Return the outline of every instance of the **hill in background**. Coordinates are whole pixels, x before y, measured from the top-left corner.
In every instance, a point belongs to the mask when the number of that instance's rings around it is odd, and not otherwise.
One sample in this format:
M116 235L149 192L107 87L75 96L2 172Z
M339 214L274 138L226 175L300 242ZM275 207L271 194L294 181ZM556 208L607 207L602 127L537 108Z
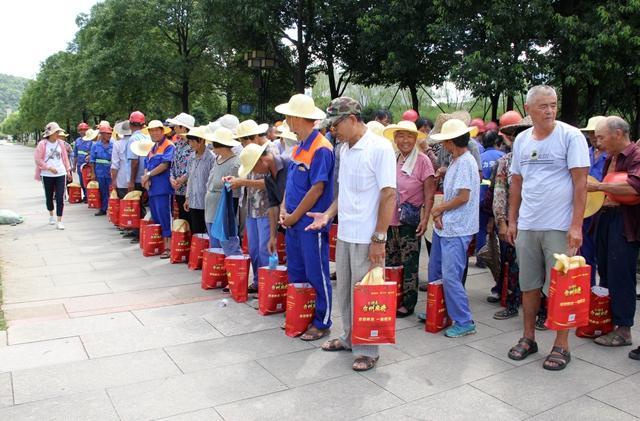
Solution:
M25 78L8 75L0 73L0 122L6 118L7 107L13 111L17 110L21 96L29 80Z

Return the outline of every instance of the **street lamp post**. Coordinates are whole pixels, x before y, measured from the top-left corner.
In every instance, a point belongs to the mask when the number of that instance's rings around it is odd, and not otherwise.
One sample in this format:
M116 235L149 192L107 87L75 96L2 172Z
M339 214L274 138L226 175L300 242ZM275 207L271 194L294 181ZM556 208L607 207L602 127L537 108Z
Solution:
M244 57L249 68L257 70L258 74L256 87L259 91L258 100L258 117L261 123L266 120L266 105L271 71L276 65L275 58L268 56L266 52L261 50L254 50L249 53L246 53Z

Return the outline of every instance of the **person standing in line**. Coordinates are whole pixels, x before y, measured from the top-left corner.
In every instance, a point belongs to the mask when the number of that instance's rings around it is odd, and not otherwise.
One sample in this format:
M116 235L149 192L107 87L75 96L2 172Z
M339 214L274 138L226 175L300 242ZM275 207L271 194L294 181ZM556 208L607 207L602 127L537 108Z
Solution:
M175 191L174 196L178 206L178 218L186 220L191 224L189 207L185 207L187 185L189 173L189 166L194 153L190 143L187 138L187 133L195 127L195 117L185 113L181 113L173 118L167 119L167 123L171 125L175 134L172 140L175 146L175 153L174 160L171 167L170 178L171 185Z
M119 199L123 199L127 192L127 188L130 177L130 165L126 158L131 136L130 126L128 120L115 123L114 130L121 138L121 139L114 141L111 160L111 172L112 186L116 191Z
M144 192L145 190L141 182L142 175L144 174L144 161L146 154L141 156L136 155L132 149L133 144L137 142L149 141L149 138L142 132L146 119L145 115L139 111L133 111L129 117L129 123L132 134L127 149L127 157L130 167L129 174L130 178L127 185L127 192L136 191ZM139 229L134 229L124 234L124 238L131 238L131 243L139 243ZM141 198L141 212L140 217L143 219L146 213L145 204Z
M202 126L191 129L188 133L187 138L193 155L189 161L189 165L184 207L189 212L191 233L207 233L205 218L205 204L206 186L209 175L215 161L215 158L212 152L206 148L205 142L213 139L212 135L206 130L206 126Z
M112 129L108 122L103 122L99 127L99 134L100 140L96 142L92 145L90 157L94 176L99 185L99 189L101 201L101 207L98 212L93 215L100 216L107 214L110 187L112 183L111 174L111 160L113 149L113 142L111 141Z

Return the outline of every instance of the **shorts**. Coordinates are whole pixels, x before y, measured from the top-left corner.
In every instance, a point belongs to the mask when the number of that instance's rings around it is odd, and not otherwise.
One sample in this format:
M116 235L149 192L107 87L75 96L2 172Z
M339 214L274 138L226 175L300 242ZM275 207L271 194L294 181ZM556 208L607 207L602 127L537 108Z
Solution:
M516 241L516 251L519 268L519 281L521 291L526 292L542 288L543 293L548 296L551 269L555 263L554 253L563 254L567 254L567 232L554 230L544 231L518 231Z

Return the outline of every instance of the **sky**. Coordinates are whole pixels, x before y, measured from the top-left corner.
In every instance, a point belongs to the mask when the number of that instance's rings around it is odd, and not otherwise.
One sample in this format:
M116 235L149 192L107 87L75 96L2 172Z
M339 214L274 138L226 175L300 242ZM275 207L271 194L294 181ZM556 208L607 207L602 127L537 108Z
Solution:
M68 43L72 41L77 28L75 20L79 13L88 13L93 5L100 1L96 0L0 0L0 13L2 20L0 27L0 73L34 79L39 70L40 64L49 56L59 51L67 48Z

